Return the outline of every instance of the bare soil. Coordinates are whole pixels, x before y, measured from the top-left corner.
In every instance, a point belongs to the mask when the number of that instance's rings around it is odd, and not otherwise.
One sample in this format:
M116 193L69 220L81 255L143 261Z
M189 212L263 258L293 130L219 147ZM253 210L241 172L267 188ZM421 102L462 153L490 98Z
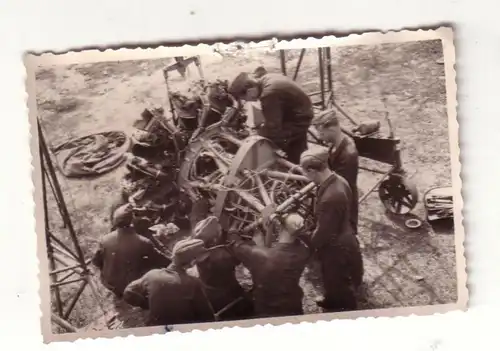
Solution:
M357 120L376 119L381 121L384 133L389 133L383 117L388 111L396 134L402 141L403 164L418 187L420 196L431 187L451 185L451 179L445 91L444 69L441 63L442 49L439 41L332 48L334 93L337 103ZM167 108L166 89L161 69L172 62L170 58L161 60L112 62L52 67L41 67L37 73L37 100L44 133L49 145L54 146L71 138L95 132L110 130L132 132L132 125L145 107L151 104L161 104ZM453 230L449 228L439 231L426 224L418 230L412 231L405 228L402 219L387 214L375 191L360 205L360 239L362 243L365 262L365 291L362 304L366 308L379 308L449 303L457 300L454 240ZM59 178L80 243L86 256L91 257L101 235L108 233L110 208L118 195L123 168L93 179L68 180L59 174ZM232 79L241 71L252 71L261 64L269 71L280 71L278 53L255 51L220 57L201 58L206 79ZM69 319L77 327L103 328L103 309L108 319L120 306L116 306L111 296L96 280L97 297L87 288ZM304 58L298 81L309 92L320 90L316 50L309 50ZM304 306L307 313L320 312L313 301L322 291L314 269L309 267L302 282L305 292ZM54 198L49 196L49 214L53 231L65 241L70 243L66 230L62 225ZM362 171L359 179L360 197L371 188L381 176ZM121 307L120 322L122 327L137 325L137 311ZM293 74L299 51L287 53L288 71ZM420 201L411 215L424 219L426 214ZM176 75L170 82L175 89L185 83ZM63 291L63 297L71 295L77 287L68 286ZM387 104L381 102L383 93L387 98Z

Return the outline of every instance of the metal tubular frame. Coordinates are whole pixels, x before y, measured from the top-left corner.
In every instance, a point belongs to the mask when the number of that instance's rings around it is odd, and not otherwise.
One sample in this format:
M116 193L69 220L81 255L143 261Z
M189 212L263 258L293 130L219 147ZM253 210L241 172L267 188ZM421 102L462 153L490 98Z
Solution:
M205 81L203 69L201 65L201 59L197 56L187 57L189 58L180 57L176 57L176 63L170 65L164 68L163 72L164 80L166 85L167 93L167 97L170 107L170 112L172 117L175 122L177 122L177 114L175 110L174 105L170 97L169 72L174 71L178 71L184 78L184 76L181 72L182 69L186 69L190 64L195 64L198 70L199 75L201 80Z
M40 122L38 120L38 129L42 186L42 192L44 215L46 244L46 248L49 262L50 289L54 293L55 311L52 311L51 319L53 323L64 329L68 332L73 332L78 331L67 320L74 308L86 287L90 285L95 295L95 290L91 281L91 273L88 267L90 260L85 260L83 252L78 240L57 176L56 172L51 160L50 153L43 134ZM48 210L48 201L47 192L48 190L52 192L65 228L69 234L71 245L66 244L52 232L49 219ZM79 284L76 291L71 293L68 299L67 307L61 297L61 285ZM78 276L69 280L74 275Z
M310 97L320 95L322 100L318 103L323 111L333 100L333 81L331 59L331 47L321 47L317 49L320 81L320 90L309 94ZM300 72L301 66L307 49L301 49L300 53L294 72L292 79L296 81ZM284 75L287 75L286 59L285 58L286 53L285 50L280 50L280 58L281 70ZM325 77L327 81L325 86Z
M323 48L318 48L318 63L320 79L320 86L321 104L320 106L323 111L326 107L325 95L324 76L325 71L324 67Z
M280 50L280 54L281 70L283 74L284 75L286 76L287 75L286 68L285 51L284 50ZM297 72L298 74L298 69L300 68L297 68Z

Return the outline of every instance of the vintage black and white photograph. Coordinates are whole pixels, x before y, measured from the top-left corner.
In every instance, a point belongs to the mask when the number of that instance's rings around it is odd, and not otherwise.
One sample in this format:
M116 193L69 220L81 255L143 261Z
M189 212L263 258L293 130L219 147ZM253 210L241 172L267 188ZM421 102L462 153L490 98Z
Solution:
M206 329L219 325L234 326L354 318L361 316L428 314L466 308L467 296L463 233L453 34L449 28L435 30L380 33L317 40L241 42L173 50L163 47L156 50L95 51L37 55L26 57L28 98L32 131L35 196L40 267L42 323L46 338L127 335L127 330L150 327L155 331Z

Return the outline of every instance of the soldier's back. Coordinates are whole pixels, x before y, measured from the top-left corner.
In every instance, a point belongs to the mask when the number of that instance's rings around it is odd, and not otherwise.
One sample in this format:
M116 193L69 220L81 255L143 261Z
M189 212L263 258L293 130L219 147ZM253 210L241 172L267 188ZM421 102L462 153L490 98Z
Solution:
M147 239L134 232L133 229L128 228L115 231L108 234L102 239L103 254L103 261L102 278L105 284L113 291L120 296L128 284L137 279L153 268L159 268L157 264L150 259L151 253L153 246Z
M199 289L197 279L185 273L180 273L174 270L168 269L155 269L148 272L143 278L144 283L148 293L150 317L149 325L178 324L196 322L197 315L192 303L197 297L197 289Z
M313 106L310 98L304 90L294 81L290 78L281 74L273 73L269 73L260 78L262 86L262 97L264 98L269 95L275 94L279 95L283 105L289 112L293 116L289 116L294 120L297 118L304 118L307 120L310 116L311 120L313 116Z
M244 291L236 278L235 269L239 263L225 247L219 247L212 250L208 256L203 260L197 263L197 268L200 279L205 286L209 298L213 307L216 311L221 309L237 298L243 295Z
M289 315L302 313L302 302L303 292L299 284L300 278L304 270L310 255L309 249L304 245L298 241L294 243L278 243L269 249L268 258L265 264L259 269L253 281L258 283L254 287L254 294L256 302L256 312L262 315Z

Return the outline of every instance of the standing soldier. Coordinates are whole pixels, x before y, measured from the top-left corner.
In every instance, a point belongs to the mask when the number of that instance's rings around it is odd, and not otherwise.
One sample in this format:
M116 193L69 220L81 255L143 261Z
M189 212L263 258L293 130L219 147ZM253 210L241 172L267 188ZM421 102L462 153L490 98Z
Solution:
M127 204L117 209L114 214L113 225L116 229L102 238L98 249L95 253L92 262L101 272L101 280L104 286L114 293L119 297L121 297L126 286L131 282L139 278L151 269L166 267L171 263L170 259L158 250L149 239L137 233L131 225L133 215L131 206Z
M203 258L198 260L196 265L200 279L204 285L209 299L215 312L220 313L220 319L228 320L241 319L251 317L253 310L252 302L248 297L246 292L239 283L236 277L235 269L240 263L232 254L228 247L223 244L222 229L216 216L210 216L197 223L193 231L193 237L203 241L208 253Z
M234 254L251 273L253 284L253 297L256 316L260 318L296 315L303 314L302 304L303 294L299 281L310 255L309 249L298 239L304 221L302 217L296 214L291 214L279 221L275 220L271 223L279 233L278 243L270 248L263 246L262 234L256 240L260 245L251 244L242 240L236 235L232 238L234 242L233 247Z
M143 276L128 285L124 293L124 299L128 304L149 310L149 316L147 324L150 326L179 324L214 321L214 314L212 308L199 279L188 274L186 270L191 267L194 262L206 255L206 250L201 240L188 239L177 242L173 250L173 262L169 267L162 269L155 269L150 271Z
M339 311L353 310L357 308L356 292L362 283L363 269L363 263L359 243L353 232L352 226L350 221L351 191L346 181L328 168L329 149L324 147L317 147L304 152L301 157L301 165L309 178L319 186L315 207L316 227L311 237L311 247L316 250L320 263L325 293L324 299L317 301L319 306L332 312Z
M359 163L358 152L354 140L346 134L342 132L335 110L331 109L322 112L314 119L313 124L319 134L320 139L330 144L329 149L329 157L328 164L331 170L344 178L348 183L351 189L352 195L350 219L354 230L354 234L358 235L358 220L359 204L357 182L359 167Z
M298 164L300 159L300 154L307 149L307 133L313 117L313 106L309 97L298 84L288 77L281 74L263 72L261 69L257 73L260 78L256 79L252 77L247 73L240 73L229 86L228 92L236 98L248 101L255 101L260 100L264 120L264 124L259 133L274 142L276 146L284 151L291 162Z

